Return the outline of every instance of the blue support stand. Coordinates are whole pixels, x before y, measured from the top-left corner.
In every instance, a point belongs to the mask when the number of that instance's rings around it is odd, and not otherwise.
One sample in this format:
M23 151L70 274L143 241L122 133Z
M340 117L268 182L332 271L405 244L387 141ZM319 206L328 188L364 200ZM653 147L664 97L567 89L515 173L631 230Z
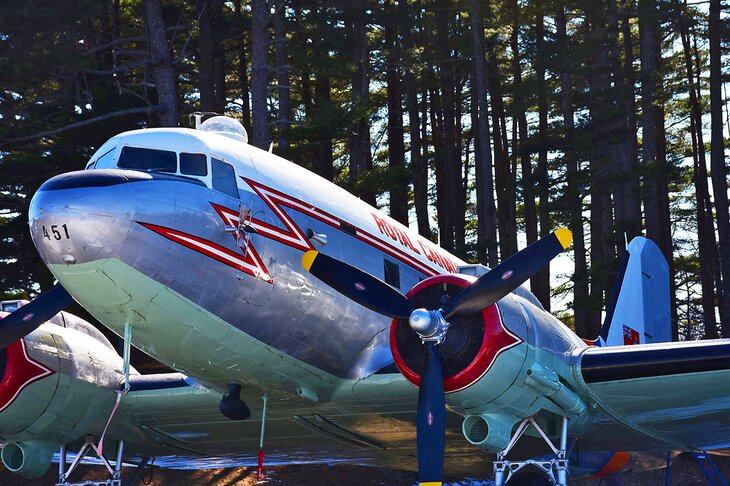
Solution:
M709 486L727 486L727 484L709 455L704 451L690 451L691 454L707 479Z

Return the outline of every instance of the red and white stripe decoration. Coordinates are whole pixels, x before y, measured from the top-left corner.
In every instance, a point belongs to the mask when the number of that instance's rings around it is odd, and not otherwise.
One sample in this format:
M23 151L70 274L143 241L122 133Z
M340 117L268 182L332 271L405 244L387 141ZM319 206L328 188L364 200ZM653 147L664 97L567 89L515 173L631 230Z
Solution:
M279 218L287 229L287 231L277 228L253 217L251 224L259 233L289 246L305 251L315 249L300 229L283 208L287 207L306 215L344 232L378 249L408 265L427 276L437 275L441 272L432 268L399 248L318 208L247 178L242 178L264 201ZM235 215L238 219L238 213L231 211Z
M281 222L284 228L277 227L244 211L243 217L246 225L254 229L257 234L304 252L314 249L313 245L302 230L293 220L286 208L290 209L311 217L351 236L375 248L413 268L426 276L438 275L442 272L434 268L400 248L344 221L339 218L309 204L247 178L242 178L266 204ZM167 227L139 222L145 227L173 241L250 275L271 283L272 279L266 267L245 232L234 231L232 235L236 240L243 239L238 246L243 250L243 254L228 249L211 241ZM241 212L212 203L211 204L228 228L239 228ZM428 249L419 243L424 251Z
M237 253L215 243L184 232L161 226L145 223L139 223L143 226L161 235L168 239L207 256L236 269L270 283L273 281L267 270L253 246L244 244L241 248L245 250L244 254Z

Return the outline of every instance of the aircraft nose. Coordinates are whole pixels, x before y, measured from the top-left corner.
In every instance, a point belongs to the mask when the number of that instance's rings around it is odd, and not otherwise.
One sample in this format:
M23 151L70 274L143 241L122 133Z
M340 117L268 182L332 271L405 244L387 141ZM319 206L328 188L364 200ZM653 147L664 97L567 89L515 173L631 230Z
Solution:
M54 177L43 184L33 197L29 212L29 221L32 239L46 265L84 263L111 256L123 241L130 228L135 207L134 193L129 186L130 178L124 171L104 170L70 172Z

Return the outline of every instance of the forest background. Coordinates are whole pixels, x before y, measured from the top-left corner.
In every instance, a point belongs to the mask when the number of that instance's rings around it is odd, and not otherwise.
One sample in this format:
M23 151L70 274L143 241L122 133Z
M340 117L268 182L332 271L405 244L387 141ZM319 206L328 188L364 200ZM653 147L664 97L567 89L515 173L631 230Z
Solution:
M567 307L557 313L583 337L597 336L627 240L641 233L656 241L670 263L674 339L730 337L730 218L728 214L728 103L730 14L721 0L543 0L353 0L348 2L292 0L3 0L0 4L0 290L5 297L32 296L51 285L53 279L40 260L28 235L27 212L31 196L47 178L62 172L81 169L98 146L118 132L142 127L192 125L189 115L196 111L224 113L240 118L253 144L303 165L375 205L462 258L492 266L561 224L573 230L573 266L555 262L531 280L531 288L547 309L567 295Z

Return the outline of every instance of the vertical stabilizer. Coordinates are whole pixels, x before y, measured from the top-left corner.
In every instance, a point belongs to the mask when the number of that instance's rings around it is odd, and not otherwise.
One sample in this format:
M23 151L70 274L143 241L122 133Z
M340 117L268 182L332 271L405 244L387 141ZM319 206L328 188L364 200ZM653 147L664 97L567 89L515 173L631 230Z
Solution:
M598 342L603 346L608 346L662 342L671 341L670 301L669 290L669 271L667 262L656 244L644 237L635 237L627 247L627 255L621 268Z

